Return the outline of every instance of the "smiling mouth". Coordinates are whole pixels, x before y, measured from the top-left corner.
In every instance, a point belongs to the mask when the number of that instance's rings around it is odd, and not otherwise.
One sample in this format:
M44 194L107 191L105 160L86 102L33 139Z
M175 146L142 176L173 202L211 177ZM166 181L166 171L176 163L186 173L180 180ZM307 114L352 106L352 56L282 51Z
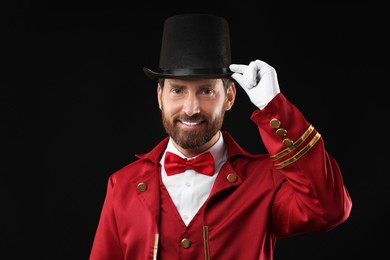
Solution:
M196 126L201 124L203 122L201 121L180 121L181 123L187 126Z

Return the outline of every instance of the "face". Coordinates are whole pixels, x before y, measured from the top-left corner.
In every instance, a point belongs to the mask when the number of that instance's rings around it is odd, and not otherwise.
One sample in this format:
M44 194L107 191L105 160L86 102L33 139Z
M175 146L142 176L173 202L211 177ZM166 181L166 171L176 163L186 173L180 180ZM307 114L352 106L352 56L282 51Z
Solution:
M185 150L189 150L206 149L215 143L218 139L218 135L223 123L225 112L232 107L235 97L235 88L234 84L226 91L221 79L182 80L180 79L166 79L163 87L159 85L157 90L159 106L161 110L163 124L166 131L172 138L175 144Z

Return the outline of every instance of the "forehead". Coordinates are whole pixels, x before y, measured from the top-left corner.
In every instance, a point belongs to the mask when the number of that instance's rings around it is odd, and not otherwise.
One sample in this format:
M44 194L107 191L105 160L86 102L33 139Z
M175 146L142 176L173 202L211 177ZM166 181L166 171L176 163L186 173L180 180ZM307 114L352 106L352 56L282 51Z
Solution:
M203 87L207 86L212 87L223 86L223 83L221 79L171 79L167 78L169 79L165 79L164 85L171 86L191 87Z

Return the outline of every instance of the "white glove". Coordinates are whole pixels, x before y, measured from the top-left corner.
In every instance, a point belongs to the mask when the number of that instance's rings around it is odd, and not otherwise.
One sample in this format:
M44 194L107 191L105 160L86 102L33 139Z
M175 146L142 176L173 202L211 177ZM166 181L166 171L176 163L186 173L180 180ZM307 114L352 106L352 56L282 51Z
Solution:
M251 61L249 65L231 64L229 68L233 73L231 77L236 80L239 85L243 88L249 97L252 103L260 109L263 109L280 91L280 90L277 78L277 74L274 68L266 63L260 60Z

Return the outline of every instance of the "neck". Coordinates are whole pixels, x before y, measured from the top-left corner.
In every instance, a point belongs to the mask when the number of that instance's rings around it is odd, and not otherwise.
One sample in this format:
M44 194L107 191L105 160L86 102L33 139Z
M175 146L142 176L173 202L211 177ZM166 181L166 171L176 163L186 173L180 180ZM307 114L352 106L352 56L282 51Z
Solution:
M200 147L196 149L185 149L180 146L172 140L173 141L173 145L184 155L189 158L195 157L196 156L202 153L207 150L211 147L219 140L221 132L219 130L212 138L210 141Z

